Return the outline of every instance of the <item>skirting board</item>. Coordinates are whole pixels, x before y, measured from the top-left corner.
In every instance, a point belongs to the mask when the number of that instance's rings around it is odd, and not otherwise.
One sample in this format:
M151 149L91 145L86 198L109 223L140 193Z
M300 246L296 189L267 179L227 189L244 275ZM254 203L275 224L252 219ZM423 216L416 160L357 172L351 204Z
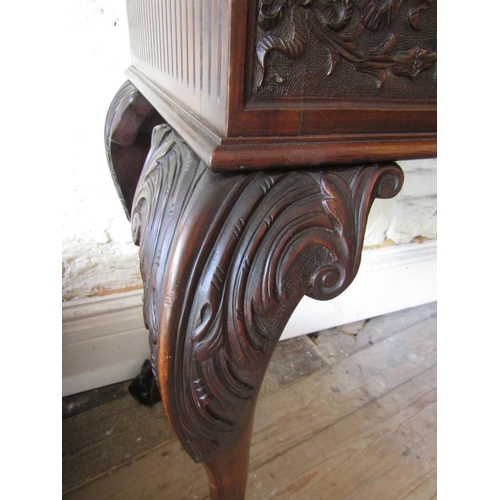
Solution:
M142 290L103 297L79 300L63 303L62 314L63 397L134 378L138 373L144 360L149 357L148 333L144 326L142 318ZM289 338L431 302L437 300L436 272L437 264L437 240L419 243L364 250L359 272L352 285L340 296L330 301L322 302L304 298L295 311L286 327L281 339Z

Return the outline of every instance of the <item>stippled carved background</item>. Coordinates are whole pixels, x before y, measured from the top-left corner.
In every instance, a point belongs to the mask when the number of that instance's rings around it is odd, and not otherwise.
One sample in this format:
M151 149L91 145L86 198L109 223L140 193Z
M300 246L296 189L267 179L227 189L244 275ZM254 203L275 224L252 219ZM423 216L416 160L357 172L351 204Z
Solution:
M437 52L437 0L258 0L252 85L252 97L313 97L349 99L389 99L432 100L436 98Z

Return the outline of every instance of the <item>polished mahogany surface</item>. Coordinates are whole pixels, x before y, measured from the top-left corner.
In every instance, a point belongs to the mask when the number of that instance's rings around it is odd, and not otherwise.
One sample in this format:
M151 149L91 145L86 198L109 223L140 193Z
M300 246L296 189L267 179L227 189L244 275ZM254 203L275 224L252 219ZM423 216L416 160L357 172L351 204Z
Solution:
M436 119L437 57L436 2L431 0L258 0L213 0L202 2L183 0L128 0L132 62L127 76L174 128L182 135L197 154L214 170L240 170L327 164L432 157L436 156Z

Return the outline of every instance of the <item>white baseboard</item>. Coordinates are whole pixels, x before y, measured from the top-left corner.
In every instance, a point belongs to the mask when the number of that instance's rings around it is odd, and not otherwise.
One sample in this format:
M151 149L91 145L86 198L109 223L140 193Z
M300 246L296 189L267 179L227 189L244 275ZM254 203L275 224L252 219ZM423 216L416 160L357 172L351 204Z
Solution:
M143 361L149 357L148 334L142 319L142 290L105 297L71 301L63 304L62 317L63 351L63 396L70 395L134 378L139 371ZM292 316L282 336L285 339L427 303L437 300L436 272L437 262L437 240L419 244L400 245L364 251L360 270L353 284L338 298L324 302L304 298Z

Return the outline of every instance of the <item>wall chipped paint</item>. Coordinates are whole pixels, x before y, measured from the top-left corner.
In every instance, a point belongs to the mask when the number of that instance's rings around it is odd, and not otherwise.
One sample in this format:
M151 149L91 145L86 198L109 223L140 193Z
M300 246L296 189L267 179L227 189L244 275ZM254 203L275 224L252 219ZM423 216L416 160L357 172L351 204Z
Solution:
M65 42L74 45L72 60L66 62L66 70L74 74L73 91L76 97L72 111L80 120L73 136L70 150L74 153L68 158L67 167L63 173L62 258L63 263L62 298L67 301L139 288L142 283L139 272L138 250L131 240L130 227L117 196L109 173L104 150L103 131L106 112L115 93L124 81L124 70L129 66L128 33L124 1L100 0L74 0L71 5L71 23L73 39ZM405 173L405 185L396 199L375 201L369 218L365 242L366 247L390 243L398 244L437 238L436 163L434 159L399 162Z

